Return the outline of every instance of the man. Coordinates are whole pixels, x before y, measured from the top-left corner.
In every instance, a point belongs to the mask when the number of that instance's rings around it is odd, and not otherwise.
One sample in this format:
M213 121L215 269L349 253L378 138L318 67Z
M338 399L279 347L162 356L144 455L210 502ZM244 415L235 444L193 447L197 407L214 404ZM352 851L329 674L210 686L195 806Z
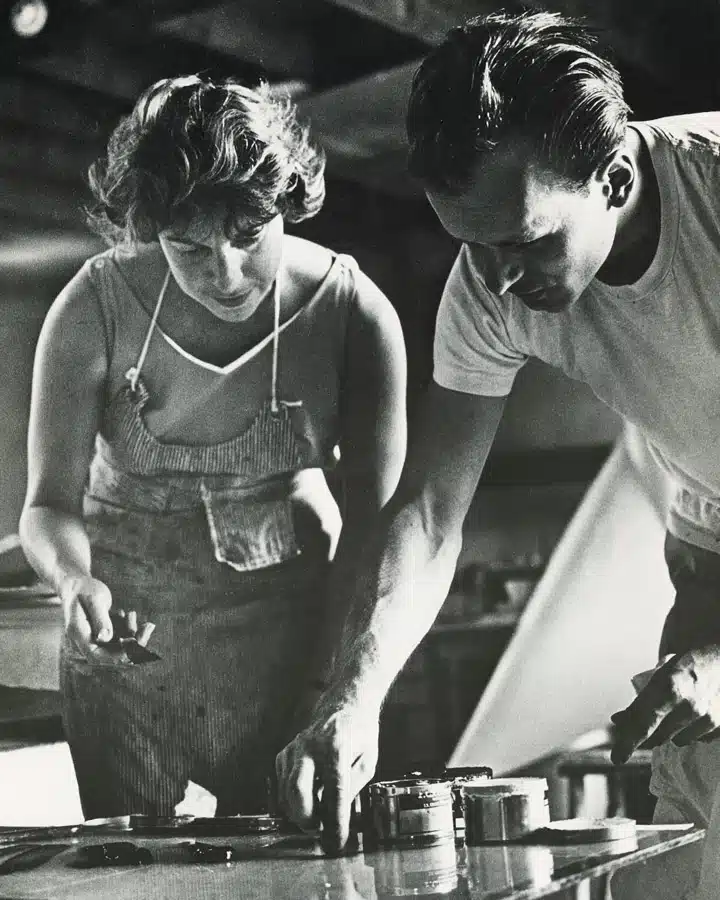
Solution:
M461 541L461 528L517 371L531 355L588 384L599 397L643 431L655 457L674 479L676 490L669 515L666 554L678 594L661 638L661 656L670 656L629 708L616 715L615 761L624 760L641 743L656 747L653 782L660 817L708 824L720 768L720 743L712 734L720 722L720 394L720 356L720 117L706 114L630 125L619 76L581 25L552 13L480 17L452 31L424 62L415 76L407 118L412 173L419 178L443 227L462 244L444 292L437 320L434 351L434 379L398 491L386 511L386 528L349 584L354 601L326 688L309 726L278 756L279 781L288 810L301 825L311 824L318 781L322 785L327 846L341 847L347 835L349 801L375 769L378 709L393 679L433 621L448 591Z

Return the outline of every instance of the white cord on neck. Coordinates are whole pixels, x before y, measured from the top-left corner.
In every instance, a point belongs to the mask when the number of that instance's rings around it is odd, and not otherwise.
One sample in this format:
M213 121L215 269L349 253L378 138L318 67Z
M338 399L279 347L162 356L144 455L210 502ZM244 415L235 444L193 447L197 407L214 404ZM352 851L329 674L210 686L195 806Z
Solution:
M131 389L135 392L138 379L149 349L150 342L154 331L163 301L168 288L170 277L170 270L168 269L159 294L158 298L144 342L136 364L128 373Z
M279 344L280 302L280 268L276 275L274 290L274 313L273 336L272 369L272 382L271 411L276 414L279 410L277 395L278 366Z

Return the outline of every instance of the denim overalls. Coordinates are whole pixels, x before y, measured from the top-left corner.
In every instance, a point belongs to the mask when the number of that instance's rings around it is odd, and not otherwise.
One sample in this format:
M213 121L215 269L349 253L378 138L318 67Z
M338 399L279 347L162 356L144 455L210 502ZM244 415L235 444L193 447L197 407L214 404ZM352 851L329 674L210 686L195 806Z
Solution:
M227 441L203 446L162 443L149 432L142 413L150 398L141 373L169 279L167 274L137 364L126 374L127 382L108 402L84 498L84 516L92 547L92 574L109 585L115 609L134 610L157 625L149 646L162 657L160 662L131 667L98 667L74 658L66 645L60 657L64 725L74 761L85 817L138 813L171 815L190 779L211 791L218 798L218 814L250 813L266 808L266 777L273 771L275 755L293 734L292 714L306 681L324 606L328 560L340 529L340 515L321 468L304 468L303 407L300 399L278 397L279 283L275 287L275 329L261 345L272 344L272 381L268 398L246 431ZM294 513L297 500L313 513L310 527L299 532Z

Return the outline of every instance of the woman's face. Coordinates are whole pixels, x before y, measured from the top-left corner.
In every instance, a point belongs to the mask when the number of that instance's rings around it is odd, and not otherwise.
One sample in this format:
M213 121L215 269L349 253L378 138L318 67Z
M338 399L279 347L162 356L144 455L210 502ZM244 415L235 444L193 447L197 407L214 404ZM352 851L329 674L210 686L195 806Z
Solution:
M159 233L159 241L174 279L184 293L195 300L219 319L230 322L241 322L250 318L268 293L274 281L280 265L284 230L282 218L279 214L264 226L243 226L242 221L228 235L227 214L223 212L205 218L193 220L187 227L170 227Z

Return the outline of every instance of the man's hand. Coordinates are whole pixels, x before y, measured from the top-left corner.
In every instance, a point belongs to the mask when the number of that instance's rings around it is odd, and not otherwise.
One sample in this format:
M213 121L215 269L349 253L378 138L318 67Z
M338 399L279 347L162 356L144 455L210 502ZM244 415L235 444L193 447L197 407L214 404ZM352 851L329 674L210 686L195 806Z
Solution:
M320 701L311 721L277 756L276 761L279 800L291 820L304 830L313 830L322 825L322 843L326 853L340 853L348 840L351 805L357 794L372 777L377 764L379 707L364 707L348 704L332 704Z
M637 747L653 748L671 740L678 746L684 746L698 740L707 741L718 736L720 725L720 645L714 644L704 648L669 657L653 674L645 686L629 706L611 717L616 727L615 745L612 752L613 763L626 762Z

